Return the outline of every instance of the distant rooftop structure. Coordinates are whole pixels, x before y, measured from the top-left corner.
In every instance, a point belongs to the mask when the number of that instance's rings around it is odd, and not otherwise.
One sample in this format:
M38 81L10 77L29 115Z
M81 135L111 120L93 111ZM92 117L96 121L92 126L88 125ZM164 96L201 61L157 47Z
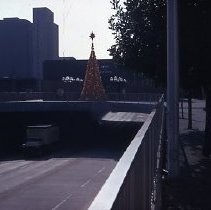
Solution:
M54 21L54 13L49 9L45 7L42 7L38 8L33 8L33 22L40 21L51 23L55 22Z
M59 57L59 59L66 60L76 60L76 58L74 57Z
M12 17L8 18L3 18L3 20L19 20L19 18L17 17Z

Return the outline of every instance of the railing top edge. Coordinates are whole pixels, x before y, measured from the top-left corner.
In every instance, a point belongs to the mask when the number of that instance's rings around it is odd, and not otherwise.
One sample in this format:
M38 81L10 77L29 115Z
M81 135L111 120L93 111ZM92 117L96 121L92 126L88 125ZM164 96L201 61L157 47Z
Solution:
M156 112L155 108L148 116L146 120L134 138L121 158L105 183L98 194L89 208L89 210L110 210L112 207L120 189L125 178L129 170L137 152L142 142Z

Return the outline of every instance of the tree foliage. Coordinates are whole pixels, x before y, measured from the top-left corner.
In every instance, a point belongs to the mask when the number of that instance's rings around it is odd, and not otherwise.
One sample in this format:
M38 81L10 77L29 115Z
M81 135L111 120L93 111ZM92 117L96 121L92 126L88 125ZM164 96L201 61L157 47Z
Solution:
M211 38L210 30L211 10L210 0L179 0L179 13L180 49L180 59L181 63L180 68L181 83L183 87L187 89L194 88L198 86L203 86L207 88L211 81L211 77L209 77L209 73L210 69L209 67Z
M166 35L166 0L111 0L111 3L115 12L110 18L109 23L115 39L115 43L109 50L111 55L116 61L137 71L143 72L157 82L165 82L166 78L166 46L167 42ZM211 154L211 143L210 139L211 133L211 85L210 68L211 32L210 28L211 24L211 0L178 0L179 4L179 29L180 75L180 80L183 87L190 90L200 86L204 86L206 97L206 117L205 144L206 154Z
M148 76L156 80L156 82L165 82L166 78L166 9L166 4L165 0L126 0L122 1L118 0L111 0L112 7L115 12L109 20L110 29L112 30L115 39L115 43L109 50L115 61L129 67L134 70L140 72L144 72Z
M211 134L211 88L210 65L211 35L210 24L211 26L211 4L210 0L179 0L179 15L180 19L179 23L180 29L180 57L181 63L180 67L181 83L186 89L194 89L198 87L203 86L205 90L206 100L206 115L205 138L203 153L207 155L211 154L211 142L210 138Z

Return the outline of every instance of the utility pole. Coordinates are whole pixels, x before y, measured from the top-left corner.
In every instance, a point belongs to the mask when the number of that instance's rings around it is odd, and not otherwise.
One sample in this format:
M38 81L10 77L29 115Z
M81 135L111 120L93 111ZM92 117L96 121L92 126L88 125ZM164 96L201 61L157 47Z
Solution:
M179 106L178 102L179 96L179 84L178 79L179 81L178 68L178 29L178 0L167 0L167 124L168 146L168 163L169 177L172 179L177 177L179 172L178 148L179 142L178 143L179 123L178 119L179 115Z

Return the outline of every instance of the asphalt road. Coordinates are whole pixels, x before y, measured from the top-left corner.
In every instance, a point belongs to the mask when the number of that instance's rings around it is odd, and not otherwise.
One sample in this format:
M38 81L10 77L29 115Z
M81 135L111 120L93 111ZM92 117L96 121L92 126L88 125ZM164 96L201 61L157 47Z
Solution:
M96 158L83 157L83 155L78 157L60 158L53 158L45 160L24 160L2 161L0 163L0 210L39 210L74 209L87 209L97 193L114 167L116 163L115 159L107 158Z
M113 169L126 148L128 144L142 124L130 122L126 124L121 122L109 123L105 122L104 125L102 121L98 127L93 127L89 132L85 131L78 133L78 137L77 142L65 141L59 147L54 149L51 154L46 154L46 156L35 159L31 159L25 160L20 152L7 152L3 150L0 159L0 210L83 210L87 209Z

